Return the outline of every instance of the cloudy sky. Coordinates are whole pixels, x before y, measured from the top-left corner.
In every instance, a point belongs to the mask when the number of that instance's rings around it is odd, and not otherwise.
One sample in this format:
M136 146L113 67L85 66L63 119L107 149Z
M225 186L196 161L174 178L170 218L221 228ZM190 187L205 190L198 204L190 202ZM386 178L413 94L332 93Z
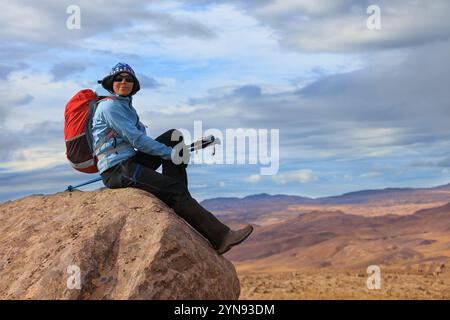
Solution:
M74 171L66 161L63 133L63 115L66 101L81 88L92 88L119 60L134 66L143 88L134 98L134 103L152 138L171 128L183 128L193 133L194 121L202 121L203 129L279 129L279 172L275 175L260 175L261 163L233 165L215 164L195 164L188 167L192 194L199 199L221 196L243 196L260 192L292 194L314 197L333 195L356 190L392 187L428 187L450 183L450 18L450 2L445 0L385 1L328 0L164 1L30 1L2 1L0 15L0 119L0 202L35 193L52 193L64 190L67 185L79 183L93 177ZM371 4L380 7L381 30L369 30L367 9ZM67 7L77 5L81 12L80 29L67 29ZM102 186L99 182L86 190ZM224 155L220 148L215 157Z

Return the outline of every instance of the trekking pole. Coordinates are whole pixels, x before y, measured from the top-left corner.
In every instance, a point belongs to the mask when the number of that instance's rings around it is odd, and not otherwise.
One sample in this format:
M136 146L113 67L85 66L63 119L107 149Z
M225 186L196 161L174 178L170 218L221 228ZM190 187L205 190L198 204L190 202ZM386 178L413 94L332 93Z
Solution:
M214 147L213 156L215 153L215 148L214 146L221 143L219 138L216 138L212 135L210 135L206 137L203 137L192 143L191 144L189 148L189 152L197 151L201 149L203 149L207 147L212 146ZM97 178L95 178L75 186L69 185L66 190L70 192L82 186L83 186L103 180L102 179L101 177L97 177Z
M101 180L103 179L101 177L97 177L97 178L92 179L88 181L75 186L69 185L66 190L67 191L71 192L72 191L75 189L79 188L79 187L87 185Z
M215 145L217 144L221 144L220 138L216 138L212 135L208 135L210 136L203 137L194 142L190 144L189 151L191 152L206 148L206 147L213 146L214 150L213 151L213 156L215 153Z

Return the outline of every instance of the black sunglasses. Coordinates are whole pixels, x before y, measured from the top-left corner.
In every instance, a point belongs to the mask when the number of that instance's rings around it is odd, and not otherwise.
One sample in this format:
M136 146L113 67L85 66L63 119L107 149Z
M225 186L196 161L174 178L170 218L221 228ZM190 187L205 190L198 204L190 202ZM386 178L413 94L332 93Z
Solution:
M119 75L115 77L113 81L116 82L122 82L123 78L126 82L130 83L133 83L134 81L133 77L129 76L123 76Z

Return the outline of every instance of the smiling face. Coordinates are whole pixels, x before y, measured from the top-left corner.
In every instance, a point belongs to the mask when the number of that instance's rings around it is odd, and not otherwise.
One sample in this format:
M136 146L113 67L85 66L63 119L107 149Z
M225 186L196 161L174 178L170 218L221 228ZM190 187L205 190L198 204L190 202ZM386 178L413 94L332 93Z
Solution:
M128 73L124 72L115 76L114 80L113 81L113 91L117 94L123 96L128 96L132 91L134 83L134 78Z

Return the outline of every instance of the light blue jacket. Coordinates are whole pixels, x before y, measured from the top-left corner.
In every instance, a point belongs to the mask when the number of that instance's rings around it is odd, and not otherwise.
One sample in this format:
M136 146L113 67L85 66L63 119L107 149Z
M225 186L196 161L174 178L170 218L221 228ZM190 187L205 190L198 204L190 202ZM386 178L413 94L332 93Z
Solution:
M98 96L114 96L114 100L104 100L99 103L93 118L92 130L95 153L99 160L97 164L100 173L135 155L137 150L153 156L158 156L166 160L171 160L171 156L172 148L165 145L147 136L145 127L139 120L138 114L132 105L132 98L112 94L100 86L95 91ZM106 137L111 130L115 133L115 137Z

